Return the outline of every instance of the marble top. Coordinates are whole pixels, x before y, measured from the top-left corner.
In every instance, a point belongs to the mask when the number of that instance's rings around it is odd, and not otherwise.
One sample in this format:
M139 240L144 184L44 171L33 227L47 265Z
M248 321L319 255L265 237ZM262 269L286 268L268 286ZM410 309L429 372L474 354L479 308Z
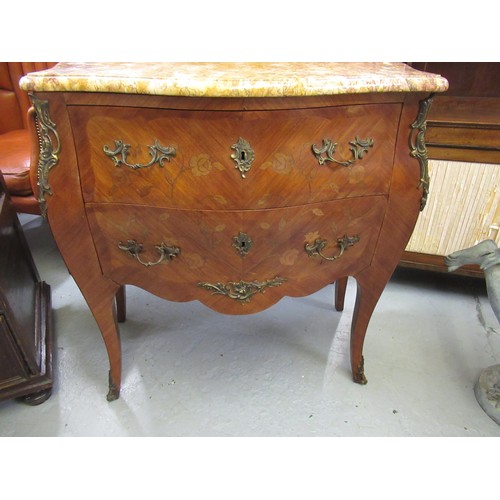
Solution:
M103 63L59 63L54 68L26 75L20 82L21 88L27 91L105 92L178 96L230 97L264 97L305 96L376 92L442 92L448 88L448 81L441 76L416 70L402 63L246 63Z

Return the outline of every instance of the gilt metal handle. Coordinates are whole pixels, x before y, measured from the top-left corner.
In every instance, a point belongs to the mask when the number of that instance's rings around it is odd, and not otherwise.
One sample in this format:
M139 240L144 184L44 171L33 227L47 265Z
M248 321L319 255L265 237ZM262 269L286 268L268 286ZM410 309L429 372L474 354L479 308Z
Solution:
M348 236L346 235L342 238L337 239L337 244L339 248L339 252L337 255L330 257L325 256L322 251L326 246L328 244L327 240L322 239L318 238L312 243L305 243L305 250L310 257L318 255L324 259L330 261L334 261L340 258L347 249L360 241L360 237L358 235L354 236Z
M373 147L374 141L372 138L367 138L363 140L356 136L355 139L349 142L353 158L349 160L340 161L334 158L336 150L337 143L335 143L330 139L323 139L321 148L314 144L312 146L312 150L319 164L323 165L327 162L333 162L346 167L363 158L364 153L368 153L368 148Z
M141 264L146 267L154 266L159 264L167 258L167 262L180 254L180 248L173 246L169 246L163 243L155 246L156 249L160 255L159 260L152 262L146 262L141 259L140 254L143 250L143 244L138 243L134 240L129 240L125 243L120 242L118 245L118 248L123 251L128 253L134 258Z
M115 145L115 149L111 150L106 144L103 148L104 153L113 160L115 166L119 166L124 165L135 170L143 168L147 168L157 163L162 167L164 166L164 161L170 161L172 157L175 157L176 153L175 148L168 146L162 146L157 139L154 144L148 146L151 159L147 164L135 163L129 163L127 160L130 144L126 144L121 140L114 140Z

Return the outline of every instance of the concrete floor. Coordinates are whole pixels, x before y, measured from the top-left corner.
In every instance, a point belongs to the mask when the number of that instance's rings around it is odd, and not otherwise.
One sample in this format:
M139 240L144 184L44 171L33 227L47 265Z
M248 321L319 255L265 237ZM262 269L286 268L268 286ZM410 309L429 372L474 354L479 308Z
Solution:
M384 292L370 323L364 350L367 386L352 383L349 365L349 329L356 283L350 278L344 313L336 312L332 306L333 286L301 299L284 299L272 308L252 316L233 317L220 315L197 303L169 303L136 288L128 287L128 319L121 327L123 355L123 382L120 400L106 402L108 361L99 331L79 291L62 262L46 223L40 217L20 216L42 279L51 285L55 336L54 363L55 381L51 399L34 408L17 401L0 401L0 436L500 436L500 427L485 414L476 402L472 387L483 368L500 362L500 328L488 302L483 281L407 270L398 270Z

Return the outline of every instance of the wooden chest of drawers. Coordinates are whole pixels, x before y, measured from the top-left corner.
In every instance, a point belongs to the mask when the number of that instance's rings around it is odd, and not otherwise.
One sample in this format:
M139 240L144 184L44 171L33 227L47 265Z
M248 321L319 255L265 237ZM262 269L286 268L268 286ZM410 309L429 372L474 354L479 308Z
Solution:
M404 249L427 194L426 154L423 138L429 93L445 90L447 80L397 64L325 64L314 66L303 64L164 64L158 65L59 65L52 70L29 75L20 83L30 94L37 113L39 196L64 260L93 312L104 339L110 360L110 400L118 398L121 378L121 354L114 300L123 285L133 284L171 301L198 300L218 312L237 315L260 312L286 296L305 296L337 280L354 275L359 286L351 340L351 357L354 380L364 384L362 345L371 314Z

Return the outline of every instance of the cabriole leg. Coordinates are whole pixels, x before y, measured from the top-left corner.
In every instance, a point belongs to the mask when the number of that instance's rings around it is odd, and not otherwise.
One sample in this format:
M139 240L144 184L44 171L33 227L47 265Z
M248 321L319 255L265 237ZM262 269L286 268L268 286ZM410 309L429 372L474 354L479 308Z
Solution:
M104 290L92 290L87 294L82 290L84 296L101 332L107 351L110 365L109 376L109 391L107 395L107 400L112 401L119 398L121 383L121 345L115 305L115 297L118 290L117 286L113 287L109 286Z
M364 371L363 345L368 325L376 305L381 295L386 283L384 278L380 279L376 274L368 270L363 273L356 276L357 284L357 291L354 311L351 328L351 362L352 374L354 382L361 384L366 384L367 380Z

